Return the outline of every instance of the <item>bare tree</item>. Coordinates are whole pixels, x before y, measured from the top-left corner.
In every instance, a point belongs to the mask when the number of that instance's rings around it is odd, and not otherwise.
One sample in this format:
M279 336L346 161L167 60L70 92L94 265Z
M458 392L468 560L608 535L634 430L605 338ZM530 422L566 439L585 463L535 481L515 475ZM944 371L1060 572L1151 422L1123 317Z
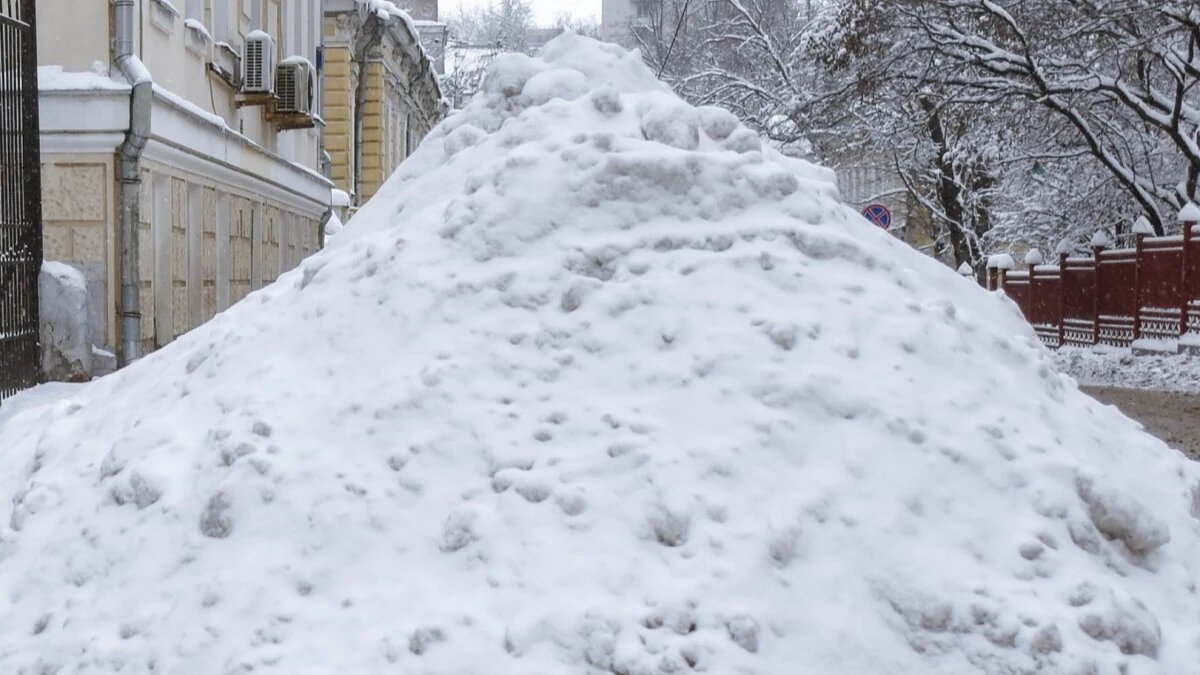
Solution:
M459 107L477 91L489 64L499 53L528 51L527 35L532 26L533 11L528 0L500 0L488 5L474 7L462 6L445 17L449 34L446 55L446 72L442 80L447 96L455 107Z

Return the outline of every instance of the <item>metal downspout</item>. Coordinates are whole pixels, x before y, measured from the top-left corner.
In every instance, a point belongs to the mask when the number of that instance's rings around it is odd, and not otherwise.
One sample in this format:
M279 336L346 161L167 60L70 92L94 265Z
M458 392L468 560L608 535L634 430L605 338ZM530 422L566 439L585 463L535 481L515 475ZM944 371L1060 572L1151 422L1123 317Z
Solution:
M129 127L117 153L120 212L121 260L120 264L121 292L120 310L122 342L119 352L121 366L128 365L140 357L141 327L138 224L140 217L141 155L150 137L153 81L150 73L138 56L134 53L135 0L112 0L114 12L114 34L113 52L115 64L131 86Z
M352 190L355 200L361 200L362 152L363 143L361 139L368 76L368 63L367 58L371 50L380 43L387 25L376 16L371 14L364 26L370 32L363 43L356 46L356 52L355 56L359 65L359 78L356 89L355 98L354 131L354 166ZM373 22L375 26L369 28Z

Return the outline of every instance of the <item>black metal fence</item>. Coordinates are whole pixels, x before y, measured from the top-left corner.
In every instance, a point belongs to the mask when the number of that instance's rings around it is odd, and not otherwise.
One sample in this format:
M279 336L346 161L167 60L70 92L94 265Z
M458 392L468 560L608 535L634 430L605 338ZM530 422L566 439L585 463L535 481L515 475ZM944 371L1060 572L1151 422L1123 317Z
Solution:
M0 399L36 384L40 375L38 280L42 259L42 232L36 34L34 0L0 0Z

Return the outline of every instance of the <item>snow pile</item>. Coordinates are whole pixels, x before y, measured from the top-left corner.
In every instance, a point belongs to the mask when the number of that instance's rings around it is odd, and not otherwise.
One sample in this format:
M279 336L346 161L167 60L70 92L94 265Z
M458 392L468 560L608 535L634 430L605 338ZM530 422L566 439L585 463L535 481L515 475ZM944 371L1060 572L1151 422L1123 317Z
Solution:
M685 673L1187 673L1200 661L1197 594L1200 470L1061 377L1011 303L898 243L837 201L832 172L779 156L724 111L687 106L655 81L633 54L568 34L549 43L540 58L497 58L477 100L439 126L329 248L211 322L127 370L82 388L70 399L19 407L0 427L0 495L13 506L0 540L0 661L8 672L579 675Z
M1200 393L1200 358L1189 353L1177 354L1145 354L1134 356L1129 349L1088 349L1068 347L1055 351L1055 358L1058 368L1088 386L1106 386L1186 393Z
M92 371L93 347L91 343L92 326L89 320L88 291L84 272L63 262L44 261L39 276L39 310L40 338L42 346L42 374L48 379L64 381L82 381L90 378Z

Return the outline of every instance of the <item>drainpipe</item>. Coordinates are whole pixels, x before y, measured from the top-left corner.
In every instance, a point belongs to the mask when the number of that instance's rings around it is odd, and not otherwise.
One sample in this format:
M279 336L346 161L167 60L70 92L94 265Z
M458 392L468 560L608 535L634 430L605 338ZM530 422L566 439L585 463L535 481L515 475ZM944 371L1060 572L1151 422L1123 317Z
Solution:
M328 223L331 219L333 214L333 209L330 205L322 215L319 225L318 237L319 241L319 248L324 250L326 243L326 228Z
M375 15L371 14L363 26L364 30L369 30L369 34L363 37L364 41L356 46L356 59L359 65L359 79L357 84L355 96L354 143L354 154L355 160L352 191L356 199L361 199L362 161L362 127L365 114L364 108L366 96L368 75L368 65L367 58L371 50L375 48L382 40L386 24Z
M121 295L120 308L122 343L119 353L121 366L128 365L140 357L141 324L138 227L140 210L141 156L150 136L153 82L150 72L134 52L135 0L112 0L114 15L114 36L113 52L115 64L131 86L129 127L117 153L117 170L119 186L119 224L122 244L121 257Z

